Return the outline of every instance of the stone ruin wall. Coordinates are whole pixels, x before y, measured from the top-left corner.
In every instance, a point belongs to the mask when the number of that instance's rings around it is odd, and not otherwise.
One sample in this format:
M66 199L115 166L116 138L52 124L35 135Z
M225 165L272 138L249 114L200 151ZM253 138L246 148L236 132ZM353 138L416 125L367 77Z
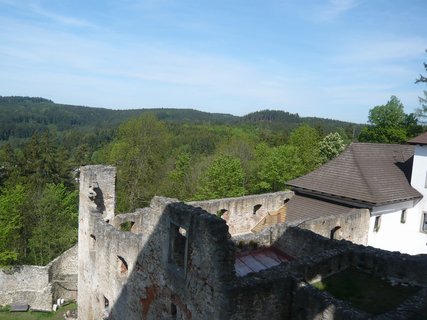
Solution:
M82 167L80 191L79 230L78 267L78 298L80 319L102 319L109 315L109 319L155 319L171 317L175 319L260 319L268 315L270 319L365 319L367 314L350 309L349 305L306 284L311 278L337 272L351 264L379 276L387 276L427 286L425 272L427 265L427 256L413 257L352 244L347 241L329 240L332 230L338 226L341 232L333 234L335 239L346 239L365 244L368 235L360 230L369 220L369 211L356 209L346 215L325 217L295 224L307 230L284 224L274 226L257 233L238 234L248 230L270 210L276 210L293 194L289 192L201 202L193 202L191 206L170 199L155 197L149 208L140 209L132 213L114 216L115 190L115 168L102 166ZM52 300L59 295L65 295L64 286L70 295L74 294L75 265L71 263L77 248L73 248L66 256L60 258L47 270L40 267L18 269L13 276L0 273L0 283L10 282L19 293L18 282L26 282L32 285L25 297L33 299L40 309L50 309ZM234 267L235 251L252 248L274 245L297 259L270 269L236 278ZM392 315L389 319L401 319L406 314L425 314L427 294L424 289ZM174 234L181 228L186 230L184 270L177 266L170 254L175 242ZM229 212L228 223L236 221L236 235L230 238L225 221L203 210L213 213L225 208ZM134 223L130 232L120 231L121 224ZM261 205L260 209L253 213L254 206ZM40 290L36 295L32 288ZM249 223L244 222L249 215ZM45 294L44 288L50 288Z
M250 230L258 224L268 213L279 209L284 206L286 200L290 199L295 194L291 191L285 191L283 192L270 193L266 194L245 196L236 198L229 198L203 201L189 202L190 205L201 208L212 214L216 214L219 212L223 212L222 217L227 223L229 227L229 231L232 235L250 232Z
M112 219L103 211L104 205L95 197L100 195L113 201L114 191L111 185L116 177L113 167L90 166L81 169L80 191L79 274L78 297L79 313L80 319L101 319L109 315L109 319L157 319L173 315L178 319L199 319L203 318L224 319L228 303L224 287L234 278L234 251L228 235L228 228L225 221L202 210L168 199L155 197L149 207L128 215L119 215ZM133 222L132 232L119 231L116 227L127 221ZM184 248L178 243L185 239L185 252L175 252L174 246ZM182 267L177 266L181 258L175 261L175 255L184 254ZM182 228L187 236L178 235Z
M302 229L306 229L318 234L326 238L333 239L350 241L357 244L367 245L368 241L370 214L369 209L353 209L346 214L326 216L311 220L300 222L296 222L288 225L297 226Z
M11 270L0 270L0 305L25 304L29 304L31 309L47 311L52 310L52 305L60 298L67 300L77 300L77 246L74 246L55 259L45 266L33 266L25 265L13 267Z
M354 319L363 319L372 318L367 313L351 308L349 304L335 298L325 291L321 291L309 285L310 281L339 272L351 266L356 267L376 277L385 278L422 287L420 291L407 299L404 303L392 310L372 319L392 319L396 320L413 319L421 319L427 313L427 277L425 271L427 267L427 255L412 256L354 244L348 241L330 240L312 232L295 227L282 226L272 227L278 229L271 233L282 235L273 239L267 230L250 238L235 238L234 241L249 241L263 246L270 243L280 248L287 253L292 252L296 260L257 273L253 273L238 279L231 288L231 296L236 307L231 319L259 319L268 314L270 319Z

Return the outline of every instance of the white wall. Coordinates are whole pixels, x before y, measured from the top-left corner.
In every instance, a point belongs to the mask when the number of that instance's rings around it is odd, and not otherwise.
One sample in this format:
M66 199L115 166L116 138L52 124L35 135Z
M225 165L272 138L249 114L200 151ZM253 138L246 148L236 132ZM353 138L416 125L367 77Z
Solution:
M407 211L406 223L400 223L402 208L397 203L393 211L390 207L374 208L370 221L368 240L368 245L375 247L392 251L398 251L411 254L418 254L422 253L427 254L427 233L421 232L423 220L423 212L427 210L427 188L425 188L427 172L427 146L416 146L413 163L413 167L411 181L411 185L423 195L423 199L414 206L411 206ZM381 214L381 225L378 232L374 232L375 214ZM386 209L385 213L381 213L382 209Z
M427 146L416 146L415 151L413 163L413 168L411 180L411 185L417 190L425 197L427 196L427 189L425 188L427 171Z
M413 208L407 209L406 220L405 224L400 222L402 210L398 210L389 213L381 214L381 222L379 230L375 233L374 227L376 216L372 215L370 219L368 238L368 245L378 248L393 251L399 251L403 253L414 254L427 253L427 234L420 232L422 213L422 205L424 202L423 200Z

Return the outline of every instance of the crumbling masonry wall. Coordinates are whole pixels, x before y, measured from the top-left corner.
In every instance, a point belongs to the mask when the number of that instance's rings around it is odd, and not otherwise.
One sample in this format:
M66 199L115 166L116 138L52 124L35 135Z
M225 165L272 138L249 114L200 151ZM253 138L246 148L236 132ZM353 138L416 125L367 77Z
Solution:
M307 230L283 225L272 227L270 231L266 230L258 234L247 235L232 239L237 242L243 242L242 251L255 244L260 247L268 244L279 247L287 253L291 253L296 260L256 273L252 273L238 279L232 284L230 296L235 306L231 319L258 319L265 318L267 314L269 319L332 319L337 320L360 319L392 319L396 320L413 319L423 319L427 311L427 277L424 270L427 266L427 255L412 256L354 244L348 241L331 240ZM348 303L335 298L326 291L321 291L311 286L310 282L339 272L350 267L355 267L373 276L418 286L420 290L393 309L382 315L373 316L351 307Z
M427 280L424 271L427 267L427 256L414 257L367 247L336 238L331 239L301 228L284 224L275 225L258 233L239 234L231 238L224 220L199 208L170 199L155 197L150 206L130 214L113 216L115 171L112 167L90 166L81 169L79 228L79 269L78 298L80 319L216 319L220 320L261 319L366 319L372 316L353 308L348 304L314 288L308 283L314 279L332 274L350 267L356 267L375 276L386 277L417 285L422 289L386 315L377 316L372 319L416 319L427 311ZM270 268L237 278L234 267L235 252L263 247L275 246L295 259ZM299 225L327 235L333 225L346 223L342 237L366 217L366 211L354 211L353 215L316 219ZM131 223L130 231L120 231L120 225Z
M0 270L0 305L23 304L29 304L31 309L50 311L53 304L58 298L62 298L66 300L77 300L77 246L74 246L55 259L45 266L32 266L26 265L13 267L11 270Z
M78 302L80 319L157 319L173 316L177 319L200 319L205 318L224 319L229 307L225 287L234 277L234 255L233 246L229 239L228 228L225 221L200 209L169 199L155 197L149 207L131 214L127 217L119 216L116 220L106 208L113 208L115 172L114 167L90 166L81 169L80 184L79 267ZM121 231L112 225L118 226L126 220L133 223L132 232ZM101 195L105 199L109 199L111 206L106 206L97 197Z
M222 217L228 223L230 235L239 234L248 232L262 220L268 213L279 209L284 206L285 202L291 198L294 193L290 191L285 191L283 192L270 193L266 194L245 196L237 198L229 198L204 201L190 202L189 204L196 207L200 207L210 213L215 214L221 213Z

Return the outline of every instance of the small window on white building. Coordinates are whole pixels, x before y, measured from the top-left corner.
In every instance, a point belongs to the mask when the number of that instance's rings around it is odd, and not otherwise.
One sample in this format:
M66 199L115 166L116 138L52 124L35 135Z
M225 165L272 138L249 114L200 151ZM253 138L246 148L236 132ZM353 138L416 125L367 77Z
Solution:
M375 219L374 227L373 231L375 232L378 232L380 228L381 220L381 216L376 216Z
M424 212L423 215L422 228L420 229L424 232L427 232L427 212Z
M400 223L404 224L405 223L406 223L407 210L405 209L406 210L402 210L401 214Z

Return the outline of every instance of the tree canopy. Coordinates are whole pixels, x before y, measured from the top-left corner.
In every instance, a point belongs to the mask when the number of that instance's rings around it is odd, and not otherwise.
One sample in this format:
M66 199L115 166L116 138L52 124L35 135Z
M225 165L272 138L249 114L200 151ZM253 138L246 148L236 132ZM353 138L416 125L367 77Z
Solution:
M421 106L422 107L417 109L416 113L419 118L423 120L421 121L424 122L427 117L427 92L425 89L423 92L424 97L419 97L419 101ZM418 78L416 79L415 83L427 83L427 77L421 74L420 74ZM427 63L424 63L424 68L427 73ZM427 49L426 52L427 54Z
M364 142L393 143L403 143L418 134L422 132L422 128L417 123L416 116L413 114L405 114L403 105L397 97L391 96L390 100L384 105L377 106L369 111L369 126L363 128L359 137L359 141Z

